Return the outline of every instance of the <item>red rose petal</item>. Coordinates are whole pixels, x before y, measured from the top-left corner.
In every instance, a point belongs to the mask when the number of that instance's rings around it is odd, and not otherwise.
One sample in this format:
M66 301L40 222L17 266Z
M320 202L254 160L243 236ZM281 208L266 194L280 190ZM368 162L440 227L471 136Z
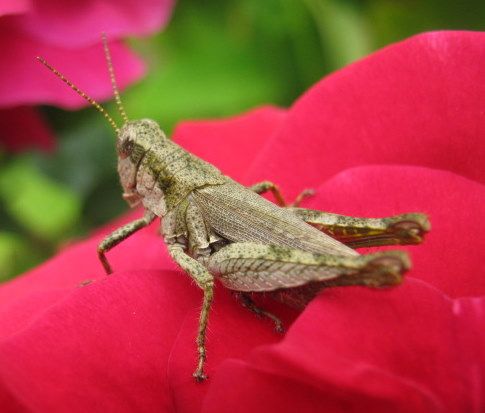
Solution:
M127 268L162 268L173 267L152 226L135 235L109 253L109 260L118 271L106 278L95 252L99 237L68 248L52 260L28 274L9 283L0 289L0 380L8 384L5 393L13 396L31 409L48 410L93 411L97 408L115 411L150 410L153 406L168 404L174 398L173 389L179 387L190 392L197 388L191 376L196 360L194 341L202 296L200 291L182 271L126 271ZM210 326L231 335L235 342L228 347L224 337L211 339L211 366L216 366L228 355L247 354L255 345L274 342L282 337L272 331L272 325L258 319L235 301L227 290L218 288ZM200 404L207 387L201 386L197 397L187 397L186 391L179 391L177 404ZM278 308L289 325L293 311L274 304ZM172 349L174 340L181 344L175 348L185 356L182 362ZM37 393L28 391L35 383L44 383ZM91 278L93 283L81 288L79 282ZM123 389L127 385L131 391L117 393L116 388ZM252 333L252 340L245 337L250 329ZM101 395L105 403L98 406ZM159 366L148 371L150 365ZM173 359L176 364L169 370ZM118 331L123 324L123 334ZM184 334L179 333L183 325Z
M381 292L352 287L325 291L303 312L284 339L272 333L271 324L238 307L227 290L218 288L209 327L208 342L210 381L197 387L190 376L196 363L194 341L202 294L180 270L175 273L153 225L138 233L108 254L117 273L106 279L94 252L101 235L67 249L51 261L0 289L0 400L12 409L43 411L194 411L202 405L209 411L245 410L323 411L479 411L485 394L481 380L484 368L483 297L451 299L429 285L409 278L402 287ZM479 264L483 185L455 174L483 182L480 155L484 152L480 138L483 125L477 102L480 86L472 90L468 83L481 69L472 60L482 57L483 34L449 33L422 36L388 49L325 80L309 92L287 115L264 110L234 121L235 142L230 141L232 121L182 129L177 134L184 145L195 139L201 155L221 160L222 169L240 178L255 157L251 172L241 179L248 185L259 179L272 179L295 193L307 185L320 186L320 193L306 204L343 213L377 215L419 210L430 213L434 228L425 245L412 248L415 269L409 275L420 277L456 296L483 293ZM409 164L413 150L413 164L443 168L456 173L421 168L377 166L348 170L324 182L346 167L379 162ZM348 120L359 120L351 125L361 145L354 154L341 151L336 158L326 158L342 140L342 148L352 148ZM457 114L452 119L447 105L443 122L436 121L441 101L454 96ZM263 303L290 323L294 314L274 304ZM417 101L429 106L428 124L423 113L412 113ZM322 140L321 127L330 123L338 133L328 133ZM83 289L74 287L85 278L98 279ZM249 142L243 142L241 154L234 145L249 132ZM407 139L410 124L421 142ZM344 103L338 107L338 94L332 90L338 83ZM417 83L415 67L419 67L426 82ZM267 147L260 156L253 152L265 140ZM219 144L202 148L201 131L207 144L212 139ZM338 109L357 108L358 118L352 113ZM414 67L403 70L402 58ZM368 83L377 74L384 82ZM386 141L391 122L396 130ZM402 96L391 93L391 86L398 88ZM402 84L407 78L416 81L411 86ZM410 99L414 88L419 100ZM464 161L464 151L474 154ZM322 100L331 94L330 105Z
M176 128L173 138L176 142L196 155L214 164L224 173L237 180L242 180L251 164L270 137L284 122L287 110L269 106L253 110L241 115L224 120L210 121L184 122Z
M171 404L170 388L166 378L167 364L173 343L186 313L199 300L197 288L191 288L189 280L177 273L137 271L129 273L121 273L88 286L75 289L61 299L41 311L27 324L13 334L0 340L1 382L7 386L8 390L27 410L57 412L63 411L80 412L110 411L118 412L167 410ZM36 305L37 299L31 296L30 305ZM8 325L8 320L3 320L2 326Z
M111 233L111 229L107 229L87 240L72 246L67 247L55 257L23 276L16 278L10 282L2 285L0 289L0 305L5 305L33 294L38 295L44 292L51 292L59 289L71 291L79 286L83 281L101 279L105 277L105 272L97 256L97 248L102 239ZM107 253L108 258L115 273L121 271L147 269L176 269L175 265L169 257L162 240L157 231L158 222L140 231L135 235L127 239L118 247Z
M173 391L174 411L181 412L189 412L198 411L203 404L205 395L212 387L212 378L217 375L221 364L233 359L239 360L245 358L251 350L262 345L276 343L282 340L284 336L274 330L274 323L267 319L261 319L238 303L230 291L219 286L216 290L214 304L211 311L210 322L207 338L207 356L206 371L210 380L194 388L194 383L191 374L195 369L194 339L197 330L201 299L200 293L198 300L194 301L193 307L187 314L185 321L180 327L179 335L173 347L168 367L169 378ZM280 318L286 328L290 326L297 314L295 311L263 297L254 298L260 305Z
M322 185L315 196L306 202L309 207L332 212L356 216L379 217L409 212L423 212L428 214L431 224L431 229L423 244L407 248L412 257L413 266L409 275L425 280L452 297L481 295L485 294L485 274L483 270L483 252L485 248L485 238L479 234L485 234L485 205L482 201L485 197L485 186L447 171L405 166L368 166L344 171ZM396 250L404 247L391 247Z
M291 108L284 126L267 143L265 148L251 168L246 178L252 182L265 179L273 180L294 195L303 187L312 187L344 169L365 164L410 164L448 170L485 183L485 139L485 121L483 106L485 67L482 63L485 58L485 33L469 32L437 32L420 35L382 50L325 78L312 88Z
M355 288L343 288L322 293L297 320L280 344L256 348L247 361L229 360L222 365L214 377L203 410L209 412L263 412L267 411L290 412L299 411L310 412L390 412L450 412L479 411L483 398L483 383L479 380L483 369L485 341L483 330L485 303L484 298L451 300L439 292L419 282L408 282L405 286L388 291L377 291Z

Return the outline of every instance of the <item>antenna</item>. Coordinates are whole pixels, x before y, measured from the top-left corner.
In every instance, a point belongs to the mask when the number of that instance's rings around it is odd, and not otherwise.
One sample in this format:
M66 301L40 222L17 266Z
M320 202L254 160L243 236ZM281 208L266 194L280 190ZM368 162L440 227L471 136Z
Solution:
M119 129L114 121L100 104L89 96L75 85L68 79L56 69L47 62L43 57L37 56L37 60L41 63L65 83L72 89L80 96L86 100L92 105L100 112L101 112L116 132L119 133Z
M113 66L112 61L111 54L109 49L107 40L106 33L102 32L102 42L105 56L108 67L109 74L114 94L116 103L121 116L124 122L128 122L128 118L125 111L121 101L119 90L117 84Z

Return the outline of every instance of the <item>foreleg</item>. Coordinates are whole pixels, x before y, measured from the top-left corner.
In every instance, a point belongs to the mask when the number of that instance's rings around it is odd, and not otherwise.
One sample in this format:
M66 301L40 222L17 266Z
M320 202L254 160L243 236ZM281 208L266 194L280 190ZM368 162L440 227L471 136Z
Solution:
M131 222L117 229L103 240L99 245L97 250L99 258L107 274L112 274L112 269L105 255L108 251L133 234L137 231L149 225L155 219L156 215L149 211L146 211L144 217Z

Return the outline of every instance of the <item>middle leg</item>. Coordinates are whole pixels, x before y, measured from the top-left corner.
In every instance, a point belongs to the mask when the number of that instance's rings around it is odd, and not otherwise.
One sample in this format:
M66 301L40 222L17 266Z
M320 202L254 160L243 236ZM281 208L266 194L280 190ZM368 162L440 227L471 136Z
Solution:
M207 377L204 371L204 365L206 358L206 332L209 313L213 298L214 286L214 279L204 266L194 259L186 254L182 246L176 244L172 244L167 246L170 254L174 260L196 283L203 291L204 295L202 308L200 316L198 332L196 341L198 353L199 354L197 367L193 375L196 380L200 382L206 379Z
M296 207L306 198L315 194L314 190L310 189L306 189L301 192L295 199L293 203L287 204L283 197L282 193L277 185L270 181L263 181L249 187L249 189L259 194L261 194L271 191L278 205L282 207Z

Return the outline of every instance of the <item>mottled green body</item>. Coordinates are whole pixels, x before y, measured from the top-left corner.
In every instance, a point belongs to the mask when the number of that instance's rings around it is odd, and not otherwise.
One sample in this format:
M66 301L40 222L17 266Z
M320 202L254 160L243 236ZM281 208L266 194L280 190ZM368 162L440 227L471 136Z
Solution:
M278 331L282 328L279 319L254 305L247 293L269 292L276 298L293 306L302 307L324 287L350 285L377 287L392 286L400 283L404 272L410 268L410 260L404 252L390 251L361 256L353 248L364 246L391 244L412 244L421 242L423 234L429 230L429 224L424 214L406 214L381 219L348 217L295 207L286 207L277 186L267 181L246 188L224 175L215 167L191 154L167 138L155 122L146 120L126 122L118 133L117 146L119 157L118 169L123 190L123 196L131 206L142 204L145 209L145 216L117 230L101 243L98 252L107 273L111 272L105 253L124 239L158 217L162 218L161 232L171 256L205 293L197 339L199 360L195 376L198 380L205 379L203 367L206 356L205 335L209 311L213 296L214 279L218 278L228 288L240 293L244 305L259 314L274 319ZM275 205L257 194L271 190L281 206Z

